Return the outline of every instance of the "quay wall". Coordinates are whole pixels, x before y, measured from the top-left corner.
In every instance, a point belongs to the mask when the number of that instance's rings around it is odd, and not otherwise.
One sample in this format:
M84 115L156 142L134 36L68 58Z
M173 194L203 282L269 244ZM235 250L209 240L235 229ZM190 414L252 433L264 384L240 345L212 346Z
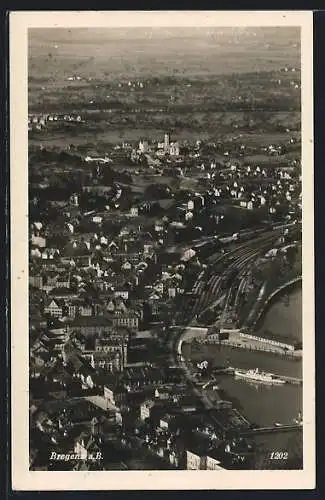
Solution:
M290 344L283 343L279 341L274 340L247 333L240 332L239 335L240 337L245 339L258 341L265 344L269 344L271 346L278 347L284 349L291 350L289 351L294 351L294 346Z
M299 351L291 350L280 350L279 348L273 347L270 345L261 343L260 345L255 345L229 341L230 340L225 340L221 341L222 345L235 349L254 351L260 351L269 353L273 354L294 360L301 360L301 354Z

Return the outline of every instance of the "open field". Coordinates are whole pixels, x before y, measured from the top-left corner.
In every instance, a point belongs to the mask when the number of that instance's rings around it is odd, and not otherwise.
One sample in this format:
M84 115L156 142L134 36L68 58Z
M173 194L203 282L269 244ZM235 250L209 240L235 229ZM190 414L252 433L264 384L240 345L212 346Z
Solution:
M267 147L272 144L281 144L287 142L292 137L299 139L300 135L300 112L280 112L268 113L267 117L255 113L255 125L251 132L247 132L245 121L249 113L239 112L207 113L201 122L197 120L197 115L194 111L190 116L178 117L179 124L174 128L174 134L180 141L184 140L193 141L199 136L201 140L220 139L235 143L244 143L248 145L262 145ZM136 141L141 137L149 137L153 140L161 140L165 131L170 125L167 114L155 115L155 119L149 115L142 113L135 115L128 116L126 124L119 123L121 116L116 113L116 123L108 118L93 122L94 113L86 124L75 124L65 127L55 127L51 125L46 129L30 134L30 144L37 144L41 143L49 147L65 147L72 143L77 146L88 142L95 143L99 149L104 148L111 144L119 143L124 140ZM284 132L287 128L291 132ZM280 127L282 131L276 131Z
M154 29L150 28L108 29L30 29L29 47L30 51L30 76L36 81L42 82L51 79L56 87L74 72L84 77L110 81L120 78L124 79L130 76L146 78L156 75L206 76L254 71L269 71L287 65L297 67L299 63L299 28L201 28Z
M161 141L164 131L169 130L176 139L193 141L199 137L204 140L245 140L260 144L272 143L280 135L285 141L287 128L292 133L300 133L300 54L298 29L265 28L237 29L232 28L214 29L138 29L32 29L29 34L29 108L31 113L79 113L86 123L54 128L30 135L31 144L41 143L47 146L65 147L70 143L90 142L103 145L127 140L136 141L142 136Z

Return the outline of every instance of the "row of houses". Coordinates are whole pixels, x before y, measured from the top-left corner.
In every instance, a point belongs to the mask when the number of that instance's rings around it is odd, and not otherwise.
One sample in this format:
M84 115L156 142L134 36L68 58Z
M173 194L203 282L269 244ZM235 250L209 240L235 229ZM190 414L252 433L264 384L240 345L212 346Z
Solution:
M225 405L223 409L215 410L210 414L197 408L197 404L194 400L191 406L182 403L182 397L175 387L174 393L166 400L157 392L164 392L163 388L155 393L154 397L146 400L140 404L140 419L147 424L147 431L144 436L145 441L151 449L174 465L191 470L222 470L226 467L222 463L224 453L233 453L233 458L240 459L247 451L243 445L241 451L233 452L235 443L229 443L224 437L224 424L227 420L234 421L232 405Z
M69 122L78 122L78 123L82 122L82 117L79 115L74 115L66 114L62 115L52 114L30 114L32 115L28 115L28 125L39 124L43 126L45 126L46 123L51 122L62 122L60 121Z
M104 315L102 306L94 304L80 303L80 299L75 298L70 301L65 299L49 298L45 303L43 311L44 315L49 315L55 318L61 319L65 318L73 320L70 324L70 328L89 334L105 333L107 329L109 329L111 325L121 327L125 327L137 330L141 323L141 312L134 309L125 307L115 310L110 313L108 312ZM95 314L100 312L100 315Z

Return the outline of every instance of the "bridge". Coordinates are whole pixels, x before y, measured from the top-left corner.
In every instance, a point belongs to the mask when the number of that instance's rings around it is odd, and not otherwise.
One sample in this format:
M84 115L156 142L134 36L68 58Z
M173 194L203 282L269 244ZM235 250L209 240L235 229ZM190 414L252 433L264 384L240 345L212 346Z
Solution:
M281 432L286 432L296 430L302 430L302 426L301 422L296 424L292 424L273 426L261 427L249 429L244 429L246 430L239 431L240 436L249 436L261 434L267 434Z

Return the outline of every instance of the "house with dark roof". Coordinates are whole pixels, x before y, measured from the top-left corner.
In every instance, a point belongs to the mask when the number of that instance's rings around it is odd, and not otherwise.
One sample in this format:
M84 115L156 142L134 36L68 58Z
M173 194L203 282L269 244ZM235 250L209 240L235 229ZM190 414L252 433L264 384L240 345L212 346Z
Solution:
M171 424L175 418L175 416L174 416L167 412L168 413L166 413L160 417L159 428L165 431L166 431L170 429Z
M189 447L191 448L186 450L186 469L189 470L202 470L204 465L204 456L202 450L197 448L198 447Z
M125 327L133 329L138 329L140 324L140 313L137 311L130 309L128 311L124 312L119 311L115 311L113 317L112 316L113 325L119 327Z
M69 289L70 287L70 274L61 274L58 278L56 283L56 287L58 288L62 288Z
M85 352L83 355L84 358L88 360L91 365L95 370L102 369L111 373L118 372L122 371L124 366L121 354L119 350L111 352L95 351L89 353Z
M29 282L30 286L32 286L36 288L42 289L43 283L43 276L39 273L30 273L29 276Z
M78 295L76 292L69 288L63 287L56 287L58 288L54 288L49 292L48 296L55 299L62 299L66 300L73 299L78 297Z
M102 437L90 435L84 431L75 441L74 446L74 453L80 457L79 460L92 461L96 461L100 463L102 459L103 455L102 441L101 438Z
M64 315L65 309L65 305L63 300L59 298L52 298L54 299L49 299L45 302L44 309L44 314L48 314L54 317L58 318L62 318Z
M218 453L214 450L210 450L212 451L208 451L208 453L204 458L204 463L203 461L204 466L204 470L225 470L224 466L223 468L221 462L218 457Z
M150 418L152 409L155 405L155 402L151 399L147 399L149 400L145 400L140 406L140 416L141 420L145 421L146 419Z
M86 336L92 336L96 335L109 334L112 330L113 322L113 318L107 315L105 316L84 316L75 318L71 323L69 327L71 331L79 332Z

